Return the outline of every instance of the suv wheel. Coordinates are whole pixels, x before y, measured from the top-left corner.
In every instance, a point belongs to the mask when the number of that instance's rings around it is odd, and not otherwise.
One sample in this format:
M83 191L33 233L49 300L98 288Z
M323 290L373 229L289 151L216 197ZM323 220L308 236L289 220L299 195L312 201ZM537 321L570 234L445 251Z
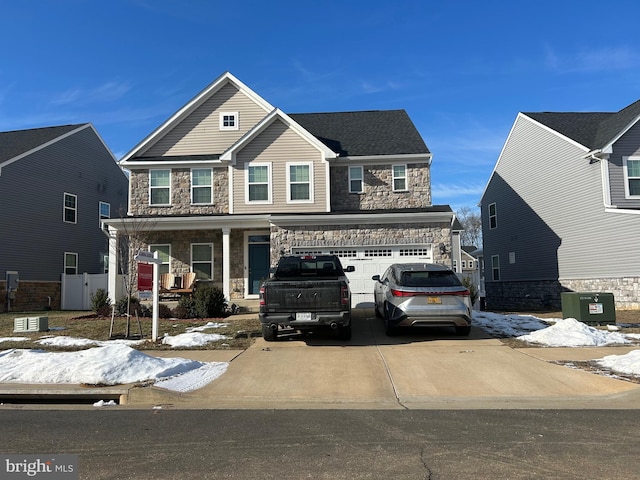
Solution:
M469 326L456 326L455 329L456 335L461 336L468 336L470 333L471 327Z

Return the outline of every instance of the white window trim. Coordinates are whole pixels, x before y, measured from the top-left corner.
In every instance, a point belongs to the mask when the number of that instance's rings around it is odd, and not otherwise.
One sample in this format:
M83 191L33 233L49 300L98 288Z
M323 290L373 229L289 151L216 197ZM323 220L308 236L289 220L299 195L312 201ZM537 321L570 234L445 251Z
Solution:
M164 243L160 244L149 244L148 247L149 251L152 253L156 250L158 250L158 247L168 247L168 255L169 257L168 262L162 262L158 265L168 265L168 272L171 273L171 258L172 260L171 251L171 244L167 244Z
M245 165L245 204L255 205L256 204L272 204L273 200L272 191L272 166L270 162L265 162L263 163L253 163ZM260 167L265 165L268 169L268 178L267 182L268 186L268 196L267 200L249 200L249 167Z
M239 129L239 113L236 111L228 111L224 112L220 111L219 114L219 129L222 131L231 131ZM234 116L234 126L224 126L224 116Z
M623 171L624 177L625 199L639 199L640 195L631 195L629 187L629 179L635 179L639 177L629 177L628 170L628 160L640 161L640 157L636 156L623 156Z
M358 194L364 192L364 171L363 166L348 166L348 183L349 193L354 193ZM351 175L352 169L358 169L360 172L360 179L353 179ZM360 190L352 190L352 180L356 180L360 181Z
M408 171L407 164L393 164L391 170L392 168L392 188L394 192L405 192L409 190L408 181ZM404 189L395 189L395 179L404 179L405 187ZM404 177L396 177L395 172L395 166L404 167Z
M107 202L99 201L99 224L101 229L105 230L108 228L103 222L104 219L107 219L111 218L110 215L110 204ZM109 211L109 215L105 217L102 214L102 208L103 204L107 206Z
M74 257L75 257L75 271L73 274L77 275L78 271L78 254L74 252L64 252L63 263L64 261L64 266L63 270L67 275L67 267L68 269L67 262L67 256L70 255Z
M286 162L286 170L287 202L288 204L313 203L314 199L313 178L314 180L313 169L313 162ZM292 166L308 166L309 170L309 199L291 199L291 188L290 167ZM297 183L303 183L302 181Z
M499 255L492 255L491 258L491 273L492 271L491 277L492 281L500 281L500 262ZM497 278L493 278L495 277L494 273L496 273L497 271Z
M153 207L162 206L170 206L172 197L172 170L164 168L165 169L150 169L149 172L148 182L149 186L149 191L148 198L149 206L155 206ZM151 175L153 171L169 171L169 183L168 187L166 186L159 186L153 187L151 184ZM162 189L169 188L169 203L160 204L160 203L156 204L152 203L152 189Z
M63 199L63 223L78 224L78 199L77 195L66 192L64 192ZM73 197L75 200L75 207L71 208L66 206L66 200L67 196ZM74 213L74 221L68 221L66 218L66 214L67 210L72 210Z
M190 171L190 179L191 189L190 193L191 197L191 205L213 205L213 168L192 168ZM195 186L193 180L193 170L210 170L210 175L211 183L208 185L201 185ZM202 202L194 203L194 190L197 188L207 188L208 186L210 189L210 198L208 202Z
M211 268L211 277L204 280L214 280L214 244L206 242L198 242L190 244L190 270L195 273L193 254L193 247L195 246L206 245L210 247L211 253L211 262L210 260ZM197 263L206 263L208 262L199 261Z
M494 202L488 205L488 225L490 230L496 229L497 227L497 206L495 202ZM494 219L495 217L495 226L491 226L491 222L492 216ZM492 204L494 207L494 212L493 217L491 214L491 208Z

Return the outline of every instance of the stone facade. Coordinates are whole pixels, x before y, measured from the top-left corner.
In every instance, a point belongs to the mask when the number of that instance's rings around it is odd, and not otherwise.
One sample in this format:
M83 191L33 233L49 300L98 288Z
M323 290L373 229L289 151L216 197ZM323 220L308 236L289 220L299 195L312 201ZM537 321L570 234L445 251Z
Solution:
M61 305L61 282L20 281L18 291L15 292L15 299L11 300L11 311L34 311L59 310ZM0 281L0 291L2 295L0 299L0 312L7 312L6 285L6 281Z
M191 170L187 168L172 168L171 173L171 193L172 197L170 206L149 206L149 169L132 170L130 177L130 215L193 215L208 214L212 215L229 213L228 207L229 203L228 172L227 168L213 168L213 189L212 193L213 203L209 205L191 205Z
M405 244L429 244L438 245L442 243L450 245L450 228L448 224L433 225L429 227L422 227L400 224L388 224L380 225L362 224L360 225L326 225L290 227L286 228L274 226L271 230L271 260L274 265L281 254L290 254L293 247L364 246L389 245L398 243ZM434 262L441 263L450 263L450 258L448 254L442 255L439 249L434 249Z
M640 277L627 278L587 279L576 280L564 279L561 282L557 281L511 282L485 282L486 302L486 309L496 311L515 311L562 310L561 292L604 292L613 294L616 308L623 310L640 309Z
M431 203L430 176L430 167L426 164L407 164L407 191L393 192L393 186L392 165L369 166L363 165L363 193L349 193L349 185L348 166L336 166L330 168L331 186L331 210L336 212L347 211L429 207Z

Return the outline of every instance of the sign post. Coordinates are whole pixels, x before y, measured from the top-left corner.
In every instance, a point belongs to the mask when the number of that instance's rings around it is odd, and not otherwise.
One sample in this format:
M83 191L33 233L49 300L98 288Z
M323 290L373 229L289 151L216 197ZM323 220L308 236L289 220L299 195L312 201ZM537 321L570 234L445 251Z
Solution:
M154 251L153 253L146 251L140 251L134 258L137 262L144 263L149 263L153 264L152 281L152 339L155 343L158 337L158 321L159 317L158 313L159 307L159 277L158 266L162 263L159 257L159 251ZM139 271L139 275L138 284L141 285L140 270Z

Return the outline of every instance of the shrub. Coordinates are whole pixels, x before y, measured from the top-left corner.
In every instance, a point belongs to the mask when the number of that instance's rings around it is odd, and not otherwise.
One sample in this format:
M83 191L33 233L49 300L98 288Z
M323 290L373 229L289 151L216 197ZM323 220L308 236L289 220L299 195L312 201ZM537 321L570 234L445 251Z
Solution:
M158 317L163 319L170 318L174 315L170 307L165 304L159 304L158 311Z
M140 317L149 316L149 309L141 304L139 298L132 296L128 298L124 296L116 302L115 308L118 315L124 315L129 314L133 316L137 315Z
M180 298L178 304L173 311L173 316L180 319L196 318L195 300L190 297L184 296Z
M224 293L218 288L212 285L206 284L197 287L194 292L195 308L196 317L204 318L221 317L225 315L225 300Z
M477 287L472 281L470 277L469 277L464 276L462 280L463 285L469 290L470 294L470 296L471 304L474 305L479 295L479 291Z
M111 300L108 296L107 290L100 288L95 291L90 297L92 310L100 316L106 316L110 315L111 311Z

